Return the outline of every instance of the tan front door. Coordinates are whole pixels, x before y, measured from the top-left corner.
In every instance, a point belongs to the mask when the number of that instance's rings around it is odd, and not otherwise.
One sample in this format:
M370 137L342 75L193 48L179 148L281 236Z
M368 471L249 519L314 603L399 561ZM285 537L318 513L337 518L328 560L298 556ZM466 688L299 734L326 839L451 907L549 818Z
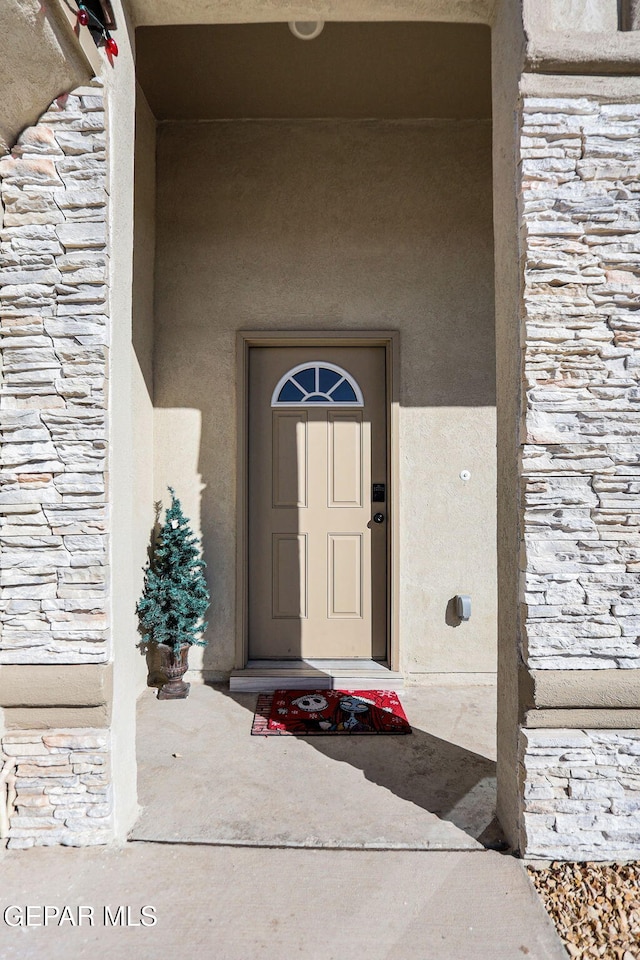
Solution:
M253 347L249 356L249 658L386 658L387 459L386 454L385 348L381 347Z

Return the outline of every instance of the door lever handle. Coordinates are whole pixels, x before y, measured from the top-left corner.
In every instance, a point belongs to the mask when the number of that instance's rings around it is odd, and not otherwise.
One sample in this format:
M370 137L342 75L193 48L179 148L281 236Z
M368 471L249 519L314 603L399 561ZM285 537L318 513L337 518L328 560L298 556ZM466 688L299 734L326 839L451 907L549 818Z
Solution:
M383 514L378 512L374 514L373 519L375 523L379 524L383 523L384 519L384 515Z

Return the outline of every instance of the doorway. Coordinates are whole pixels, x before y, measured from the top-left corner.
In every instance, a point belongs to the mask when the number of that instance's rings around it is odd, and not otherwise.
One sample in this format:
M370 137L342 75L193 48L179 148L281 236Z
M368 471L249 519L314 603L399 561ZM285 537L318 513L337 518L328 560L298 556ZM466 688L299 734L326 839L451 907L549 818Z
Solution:
M252 348L249 361L249 653L250 659L340 658L386 659L387 644L386 583L386 493L387 487L385 355L383 347L306 347Z
M280 338L241 335L243 418L241 505L243 535L241 573L243 622L239 631L244 643L239 666L258 661L310 660L391 663L394 658L394 513L398 506L394 503L392 370L394 334L312 338L308 334L297 341L288 334Z

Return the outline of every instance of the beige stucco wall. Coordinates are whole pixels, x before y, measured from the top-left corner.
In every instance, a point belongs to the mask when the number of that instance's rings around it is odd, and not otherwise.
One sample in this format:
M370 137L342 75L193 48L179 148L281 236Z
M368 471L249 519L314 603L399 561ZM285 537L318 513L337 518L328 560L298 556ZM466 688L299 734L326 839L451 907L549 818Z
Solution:
M194 650L190 662L212 672L229 671L234 666L236 529L236 430L235 333L241 329L395 329L401 331L400 412L400 643L403 669L412 673L457 670L477 672L495 670L495 446L491 160L491 130L488 122L266 122L167 124L159 127L156 298L155 402L155 496L166 496L166 484L174 484L187 512L202 528L213 601L207 650L202 661ZM474 603L471 622L454 627L447 624L447 602L458 592L469 593ZM467 468L472 476L465 484L458 474Z
M76 17L67 17L67 7L58 0L44 4L37 0L4 0L0 6L0 88L2 92L2 110L0 114L0 155L11 149L21 131L34 123L56 97L88 82L93 74L93 65L98 61L96 57L89 58L75 38L70 24Z
M137 85L136 93L134 193L134 220L132 338L136 361L138 399L142 404L145 415L136 420L140 435L139 440L144 446L140 458L149 461L152 454L152 418L153 379L155 237L156 179L155 153L156 147L156 121L142 90Z
M518 846L517 828L519 813L518 725L520 708L518 682L519 658L519 583L518 579L520 539L518 508L518 425L521 412L521 344L520 313L522 270L519 242L519 218L516 180L518 164L515 117L518 107L519 85L525 47L520 11L510 0L501 0L492 36L493 138L495 253L497 402L498 597L498 679L499 701L497 740L498 813L501 825L514 848Z
M110 402L110 500L112 517L111 566L113 677L112 745L116 835L125 837L137 814L135 738L136 698L144 686L146 675L145 661L136 646L139 639L134 606L142 588L142 571L153 520L151 439L152 435L152 403L143 372L151 366L149 336L138 339L134 350L134 329L138 329L140 314L149 314L150 283L144 281L144 267L137 263L140 273L134 285L134 145L137 138L140 157L153 158L153 127L143 111L136 139L135 118L133 40L121 3L117 4L119 58L113 68L105 68L109 110L110 194L110 273L118 281L111 284L110 299L112 324ZM152 206L137 198L142 220L135 233L142 246L150 231L144 220L153 214Z
M392 20L420 20L487 23L491 21L495 0L423 0L418 4L413 0L354 0L286 0L280 3L269 0L237 0L232 5L226 0L181 0L180 4L166 0L128 0L137 25L189 23L234 23L324 19L329 21ZM616 0L593 0L593 2L610 3Z
M136 31L137 77L158 121L257 119L420 119L424 118L483 119L491 116L490 29L479 24L416 22L327 22L322 32L311 44L295 38L286 23L205 24L164 27L142 27Z

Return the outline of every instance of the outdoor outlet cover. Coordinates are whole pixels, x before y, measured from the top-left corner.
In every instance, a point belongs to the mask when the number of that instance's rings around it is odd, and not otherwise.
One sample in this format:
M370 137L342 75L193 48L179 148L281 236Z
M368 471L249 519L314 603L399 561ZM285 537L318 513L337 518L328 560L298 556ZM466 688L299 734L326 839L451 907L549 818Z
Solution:
M456 595L456 609L459 619L465 621L469 620L471 615L471 598L467 595Z

